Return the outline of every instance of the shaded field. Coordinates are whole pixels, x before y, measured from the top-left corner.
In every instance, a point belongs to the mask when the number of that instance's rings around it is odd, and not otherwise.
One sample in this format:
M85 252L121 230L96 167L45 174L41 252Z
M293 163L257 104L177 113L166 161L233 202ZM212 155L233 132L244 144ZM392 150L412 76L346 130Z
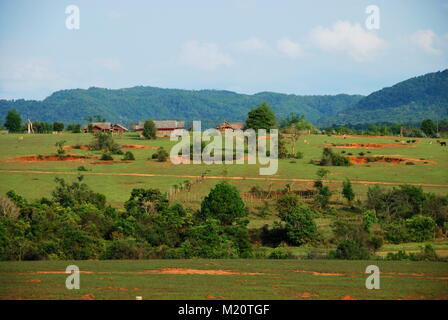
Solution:
M198 260L69 261L0 262L0 299L133 299L137 296L141 296L145 299L444 299L448 299L448 269L446 263L438 262L347 261L324 260ZM81 270L81 288L77 290L66 290L65 285L66 276L65 269L70 264L76 264ZM365 288L365 281L368 275L364 273L367 266L372 264L379 266L381 274L381 290L369 290Z

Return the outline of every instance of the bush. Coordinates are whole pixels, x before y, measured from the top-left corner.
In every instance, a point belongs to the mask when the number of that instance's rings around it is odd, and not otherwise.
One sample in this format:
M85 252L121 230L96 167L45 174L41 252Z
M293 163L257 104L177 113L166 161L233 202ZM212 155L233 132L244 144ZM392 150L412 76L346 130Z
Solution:
M158 162L164 162L168 159L169 155L167 151L162 147L159 147L156 153L155 152L156 157L155 158L153 154L153 158L157 159Z
M276 209L281 220L284 220L287 214L291 212L297 207L299 203L299 199L297 195L292 193L286 193L279 198L276 203Z
M108 161L113 160L113 158L110 154L106 153L103 153L100 159L100 160L104 161Z
M294 255L288 250L284 248L280 247L278 247L271 252L268 257L270 259L293 259L294 257Z
M322 157L320 161L320 165L323 166L350 166L351 164L350 159L342 155L333 153L332 149L328 148L324 148L323 150Z
M122 150L121 152L119 145L115 143L111 133L105 133L99 132L94 135L94 139L89 146L90 149L95 150L101 150L105 152L106 153L118 154L122 154Z
M135 158L132 152L128 151L124 154L124 156L122 160L127 161L125 160L130 161L136 160L135 159Z
M420 249L422 250L418 253L411 253L407 254L404 250L400 250L396 253L388 253L386 257L386 260L398 261L406 260L417 261L437 261L440 259L439 258L431 244L427 244Z
M289 242L294 245L300 245L311 242L315 241L318 237L318 233L316 225L313 219L314 212L308 207L304 204L299 204L290 212L285 215L284 219L285 223L285 227L287 234Z
M434 238L434 234L436 225L434 221L431 217L421 216L416 216L406 220L406 226L408 230L409 240L415 242L421 242L430 240Z
M0 217L6 217L10 219L16 219L18 218L20 214L20 210L18 206L8 197L3 195L0 195Z
M348 239L343 241L337 246L336 250L331 253L331 256L338 259L355 260L366 260L370 258L370 253L368 249L364 247L362 243L354 239Z
M384 227L386 240L394 244L399 244L408 241L409 237L408 231L404 223L402 222L393 222L388 224Z
M304 155L302 151L301 153L300 151L296 153L294 157L296 159L303 159Z
M102 257L104 259L139 259L139 251L136 244L135 240L114 240L109 243L106 249L106 251Z
M88 171L88 169L84 166L80 166L76 169L79 171Z

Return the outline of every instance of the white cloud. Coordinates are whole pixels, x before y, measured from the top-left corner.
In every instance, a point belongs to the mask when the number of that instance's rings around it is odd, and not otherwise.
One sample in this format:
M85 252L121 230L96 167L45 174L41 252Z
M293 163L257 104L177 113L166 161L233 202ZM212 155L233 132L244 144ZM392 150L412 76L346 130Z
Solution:
M287 38L283 38L277 41L277 49L281 52L289 57L289 58L296 59L302 56L303 52L303 50L301 46L297 43Z
M117 71L117 70L121 69L122 66L120 61L118 59L112 58L100 58L95 60L94 59L94 63L98 65L103 68L113 71Z
M325 28L321 26L314 29L311 34L313 40L317 46L324 50L346 53L348 54L357 61L365 61L373 59L385 46L385 41L379 37L372 31L367 31L358 24L353 24L348 21L338 21L330 28Z
M264 51L269 48L268 44L266 42L255 37L250 37L252 38L235 43L235 47L239 50L243 52L250 53L255 52L253 53L258 53Z
M197 41L189 41L182 46L180 58L181 62L185 64L205 70L211 71L223 66L227 67L233 65L234 63L231 57L221 52L216 44L212 43L204 43L202 44Z
M434 47L434 43L437 39L438 38L436 34L431 30L419 30L412 34L410 38L412 43L421 49L425 52L429 54L435 55L439 55L442 54L442 51L435 48Z

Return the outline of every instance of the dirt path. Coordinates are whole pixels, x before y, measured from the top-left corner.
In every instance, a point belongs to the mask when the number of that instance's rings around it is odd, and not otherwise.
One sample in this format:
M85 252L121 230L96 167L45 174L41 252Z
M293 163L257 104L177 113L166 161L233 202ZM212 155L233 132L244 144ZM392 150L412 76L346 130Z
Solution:
M247 177L231 176L205 176L206 179L235 180L245 180L268 181L278 181L301 182L314 182L316 179L290 178ZM93 172L82 172L83 175L115 176L128 176L151 177L166 177L189 178L194 179L201 177L194 175L185 175L163 174L139 173L115 173ZM355 184L370 185L380 184L381 185L396 185L405 184L417 186L438 187L448 187L448 184L415 183L411 182L401 182L379 181L357 180L351 180L351 182ZM79 172L50 171L28 170L6 170L0 169L0 172L11 173L21 173L44 174L55 174L74 175L78 175ZM323 182L332 183L342 183L342 180L326 180Z

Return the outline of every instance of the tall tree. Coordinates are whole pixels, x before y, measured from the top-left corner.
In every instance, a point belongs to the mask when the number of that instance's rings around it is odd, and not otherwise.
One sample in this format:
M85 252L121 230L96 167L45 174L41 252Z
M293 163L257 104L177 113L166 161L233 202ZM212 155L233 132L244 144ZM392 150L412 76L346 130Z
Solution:
M355 196L355 194L352 187L351 181L348 179L346 179L343 183L343 187L342 194L347 200L350 205L353 200L354 200Z
M232 225L238 220L247 216L248 214L248 210L240 196L238 190L233 186L225 182L223 182L216 185L204 199L201 204L200 216L205 219L209 218L218 219L221 225Z
M17 132L21 131L22 127L22 120L20 114L14 109L9 111L6 118L5 127L11 132Z
M147 120L144 124L143 135L145 138L150 139L156 139L156 132L157 130L154 121L150 120Z
M437 127L435 123L430 119L426 119L422 121L421 126L421 130L428 136L434 136L437 132Z
M262 102L259 106L252 110L248 113L248 117L246 121L246 126L257 131L259 129L264 129L268 130L276 127L276 118L274 113L271 107L265 102Z
M53 129L54 131L58 131L60 132L64 130L64 123L60 122L54 122L53 125Z

